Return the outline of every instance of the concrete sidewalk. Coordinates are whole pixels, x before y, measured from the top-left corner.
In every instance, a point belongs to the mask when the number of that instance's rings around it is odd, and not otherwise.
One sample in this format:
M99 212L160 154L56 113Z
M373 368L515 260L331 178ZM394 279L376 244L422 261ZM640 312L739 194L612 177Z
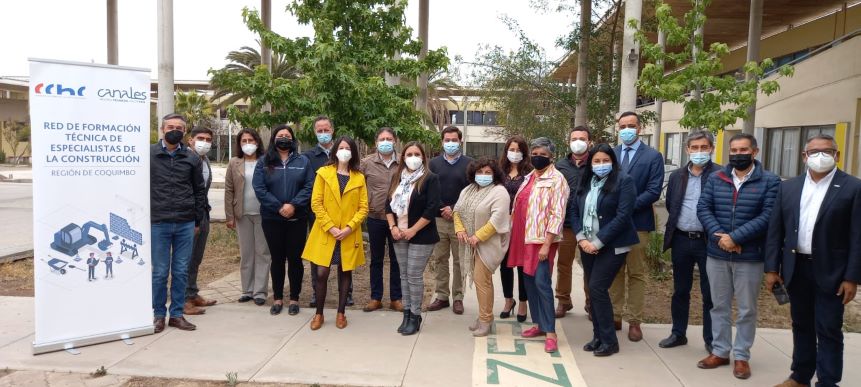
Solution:
M394 332L402 316L392 311L365 312L348 310L349 326L342 331L334 327L334 310L326 310L326 323L320 331L311 331L307 326L314 312L304 307L298 316L270 316L266 307L236 303L238 275L234 273L208 286L204 293L221 301L204 315L188 318L199 326L196 332L183 332L169 327L161 334L135 338L133 345L116 342L80 348L81 354L76 356L61 352L33 356L30 349L33 338L33 298L0 297L0 369L89 373L103 365L114 376L150 376L224 381L226 372L237 372L240 381L319 384L405 386L563 385L574 386L766 386L781 382L788 375L792 349L791 334L788 330L759 329L752 353L752 378L746 381L734 379L729 366L714 370L699 370L695 362L706 355L697 326L689 328L689 345L673 349L659 349L656 343L669 333L669 325L644 325L644 341L632 344L620 333L621 352L609 358L598 358L579 349L591 336L591 324L579 310L558 321L561 349L559 354L551 356L543 352L543 340L519 339L519 331L531 325L509 320L497 320L495 335L475 340L466 327L475 317L477 308L472 288L465 297L466 313L459 317L448 309L424 314L425 322L419 334L405 337ZM861 361L861 334L846 334L844 386L861 385L861 369L851 367ZM582 307L582 295L578 295L575 304ZM501 292L497 291L498 306L502 305Z

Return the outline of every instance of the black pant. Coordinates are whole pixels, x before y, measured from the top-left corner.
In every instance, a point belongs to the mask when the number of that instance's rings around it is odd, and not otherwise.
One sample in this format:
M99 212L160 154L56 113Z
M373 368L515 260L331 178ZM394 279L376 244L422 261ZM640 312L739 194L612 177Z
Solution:
M286 221L262 219L262 227L270 252L272 261L270 269L273 289L273 299L282 301L285 278L285 261L288 267L287 274L289 278L290 294L290 301L298 301L301 292L304 269L301 259L301 255L306 242L307 220L303 219L292 221Z
M514 268L508 267L507 262L508 254L507 252L500 266L500 274L504 298L509 299L514 298L513 294ZM518 300L524 302L528 300L524 279L523 266L517 267L518 275Z
M199 291L199 287L197 283L198 272L203 258L210 228L210 223L209 214L207 213L204 219L199 226L199 232L195 235L193 245L191 259L189 263L188 274L188 281L186 287L186 298L189 299L197 296Z
M388 244L389 259L390 263L390 279L389 283L390 295L390 300L394 301L402 299L402 294L400 276L400 270L395 254L392 236L387 221L378 219L367 218L367 229L369 236L371 258L370 271L371 299L376 300L382 300L384 290L383 277L383 272L386 244Z
M706 270L706 264L707 256L705 239L691 239L687 233L677 232L673 236L671 249L674 289L671 305L672 327L672 333L678 336L685 337L689 319L690 301L690 293L692 289L694 264L698 267L700 275L700 287L703 303L703 327L702 334L705 343L710 345L713 339L712 324L710 311L713 305L710 292L710 287Z
M614 326L613 307L609 294L609 289L625 261L627 253L614 254L614 248L606 245L595 255L588 254L580 250L585 276L588 280L588 287L590 296L593 331L593 338L597 338L601 343L611 345L618 343Z
M826 289L815 281L813 264L812 260L804 257L797 257L793 277L788 289L792 322L793 344L794 344L791 369L791 378L800 383L809 385L813 376L817 373L818 381L817 386L836 386L842 377L844 345L842 327L844 308L842 297L836 295L838 289Z

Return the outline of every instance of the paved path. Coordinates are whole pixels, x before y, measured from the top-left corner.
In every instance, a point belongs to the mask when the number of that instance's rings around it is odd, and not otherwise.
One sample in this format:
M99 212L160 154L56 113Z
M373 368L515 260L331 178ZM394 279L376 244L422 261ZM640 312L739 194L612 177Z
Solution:
M33 218L32 183L0 183L0 258L9 256L18 255L33 250Z
M237 372L241 381L320 384L406 386L483 386L488 385L519 386L767 386L782 381L788 373L792 348L790 331L760 328L752 353L753 378L745 382L733 378L729 367L712 370L698 370L694 363L706 355L696 327L689 328L690 345L669 350L658 348L657 342L669 333L667 325L644 325L644 341L633 344L621 336L621 353L609 358L597 358L579 348L591 337L591 325L579 308L558 322L561 350L559 354L551 356L543 352L543 341L521 339L517 333L530 324L518 324L510 319L497 321L495 333L487 338L473 339L466 327L475 318L476 306L473 288L466 291L466 314L457 317L448 310L424 314L425 323L418 335L406 337L394 333L401 314L390 311L367 313L349 310L347 330L334 328L334 310L326 310L326 322L321 330L314 332L307 327L314 311L303 308L299 316L270 316L266 307L236 303L238 276L234 273L206 287L203 292L222 301L205 315L189 317L200 328L194 332L184 332L169 328L161 334L136 338L134 346L116 342L81 348L81 354L76 356L61 352L32 356L33 324L33 298L0 297L0 369L89 373L103 365L114 376L151 376L216 380L224 380L226 372ZM861 385L861 369L851 366L861 361L861 334L847 334L844 386ZM30 376L41 386L46 374L38 372L0 377L0 387L6 378ZM502 305L501 291L496 290L497 306ZM582 305L582 296L577 295L575 305Z

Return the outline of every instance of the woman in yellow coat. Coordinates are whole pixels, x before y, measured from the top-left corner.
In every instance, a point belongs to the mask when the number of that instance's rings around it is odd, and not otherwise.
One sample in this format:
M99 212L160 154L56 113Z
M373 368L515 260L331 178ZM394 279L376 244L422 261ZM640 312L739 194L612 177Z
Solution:
M310 324L312 330L318 330L324 322L323 313L330 267L338 266L339 300L336 321L336 325L340 330L347 326L345 311L348 292L352 281L352 270L365 262L361 225L368 213L368 195L364 176L359 170L359 156L355 142L349 137L344 136L335 141L328 163L317 171L311 199L311 207L316 217L303 253L302 257L318 266L316 286L317 302L316 313Z

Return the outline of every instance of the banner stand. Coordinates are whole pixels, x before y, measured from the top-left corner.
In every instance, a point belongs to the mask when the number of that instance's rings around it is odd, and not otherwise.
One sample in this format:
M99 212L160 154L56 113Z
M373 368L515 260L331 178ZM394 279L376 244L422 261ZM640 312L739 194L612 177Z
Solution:
M128 341L132 338L146 335L150 335L154 333L154 328L151 323L150 325L129 330L114 332L110 332L102 334L77 338L73 340L41 343L37 344L33 342L33 355L63 350L76 349L86 346L120 340Z

